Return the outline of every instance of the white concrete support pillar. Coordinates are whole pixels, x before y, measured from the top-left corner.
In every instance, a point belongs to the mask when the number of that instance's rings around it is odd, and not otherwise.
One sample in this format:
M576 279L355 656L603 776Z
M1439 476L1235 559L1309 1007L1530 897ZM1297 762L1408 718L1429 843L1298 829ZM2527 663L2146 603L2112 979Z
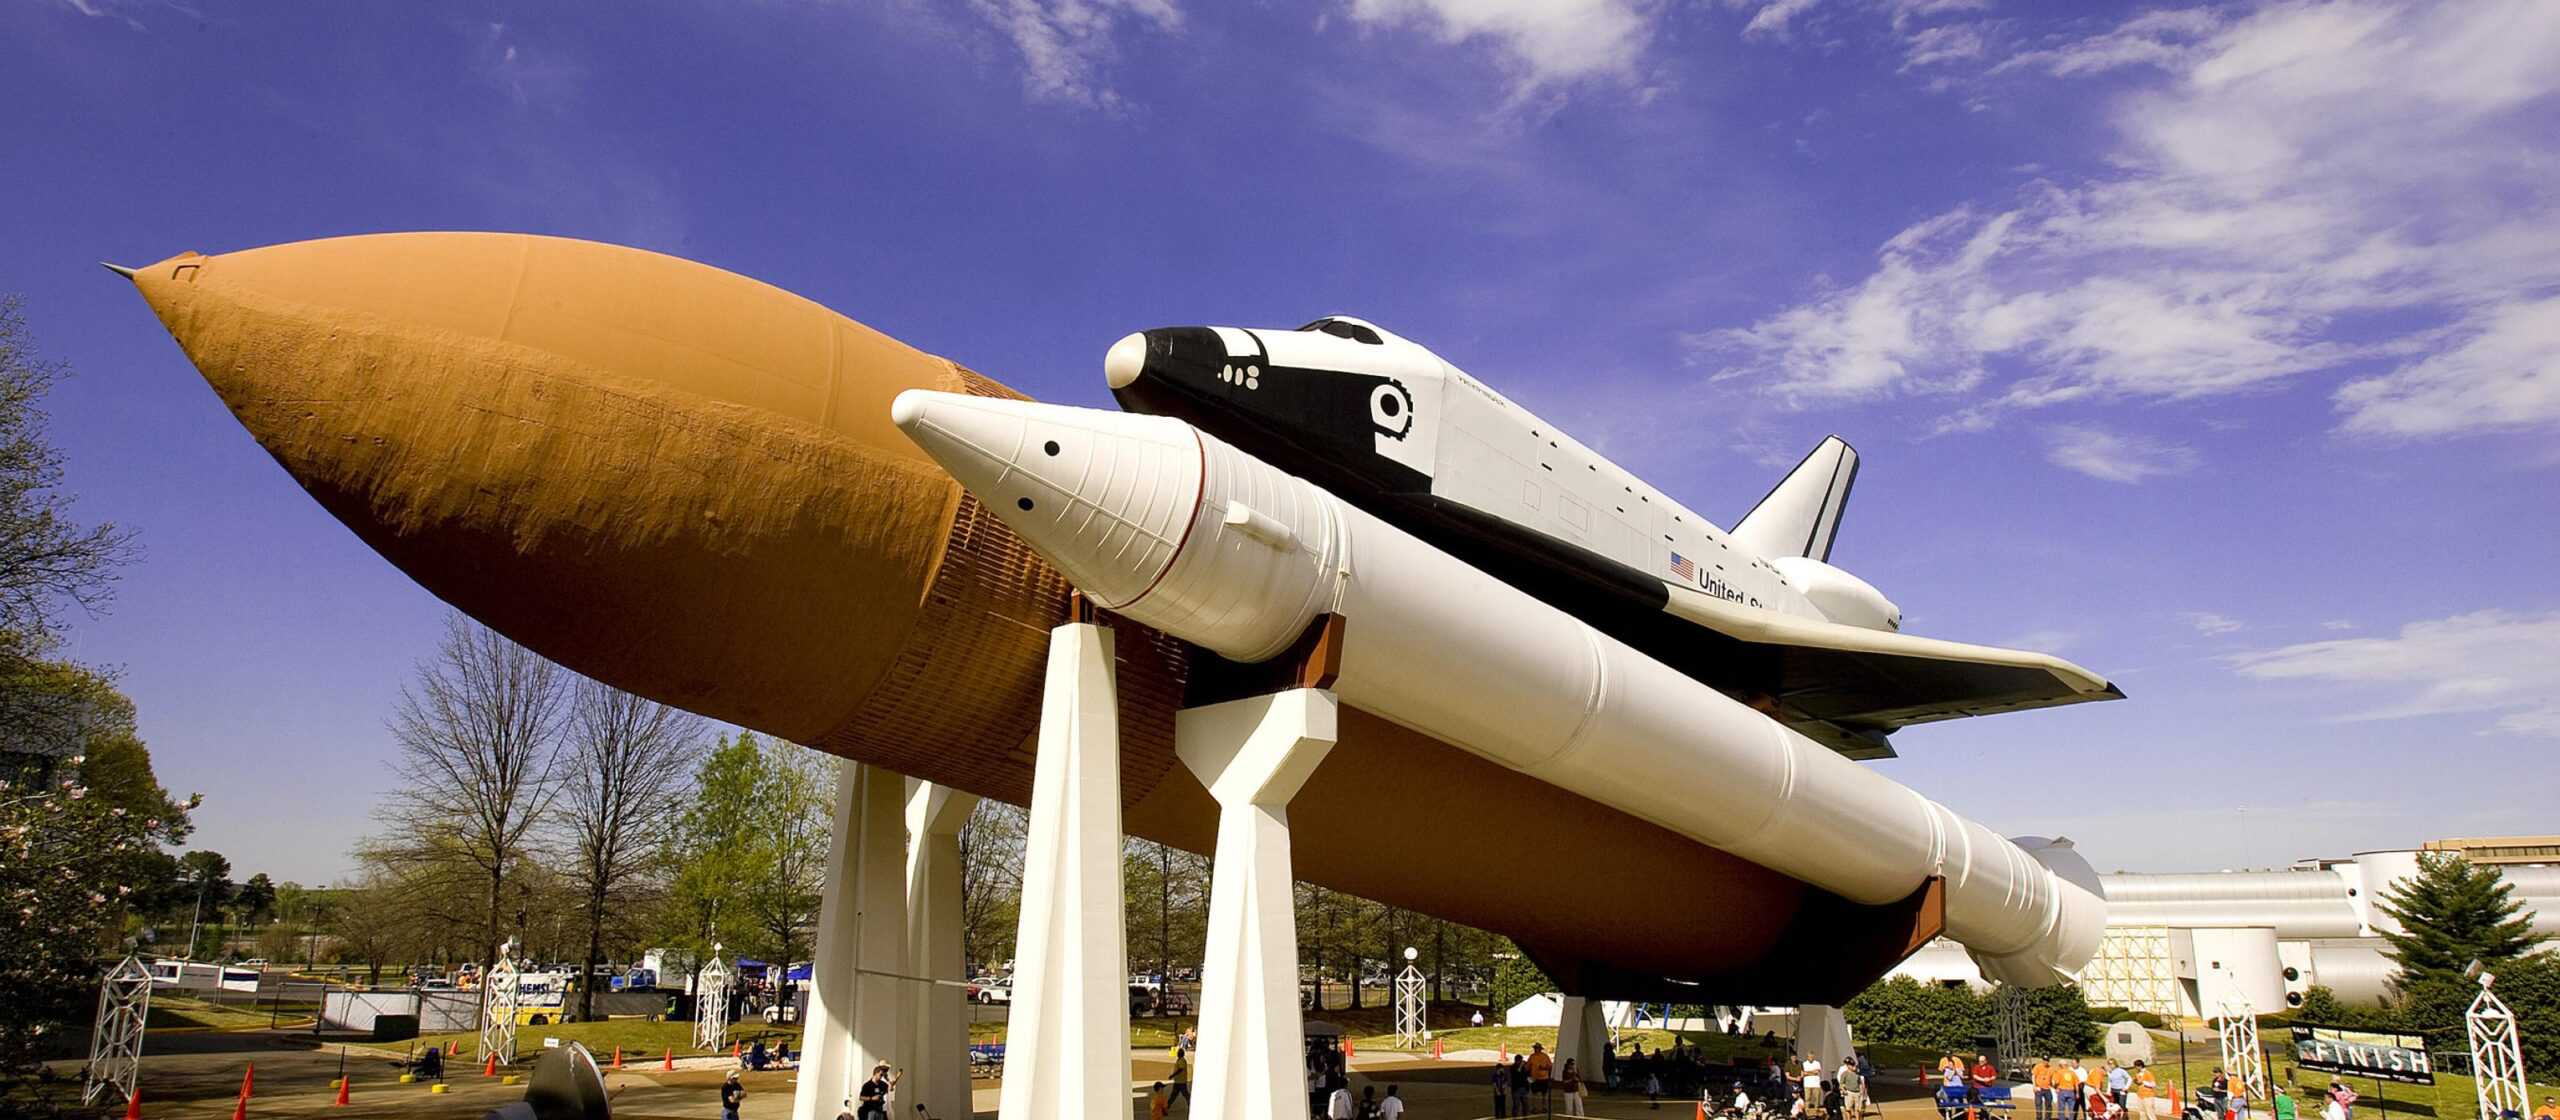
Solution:
M919 981L901 985L901 1048L909 1061L897 1095L897 1114L913 1116L915 1104L937 1117L967 1117L973 1113L967 1048L969 1011L964 988L964 931L961 920L962 869L958 835L980 798L921 780L908 779L905 817L908 842L906 872L907 961Z
M1840 1008L1828 1005L1801 1005L1797 1020L1797 1043L1799 1062L1806 1056L1821 1061L1826 1078L1835 1073L1841 1060L1855 1052L1848 1023ZM1790 1074L1801 1076L1800 1066Z
M899 1047L899 973L906 972L905 781L900 776L866 765L847 762L840 764L829 855L813 949L811 985L793 1115L801 1120L831 1120L877 1063L909 1064Z
M1602 1050L1610 1035L1605 1017L1606 1001L1568 995L1562 998L1557 1039L1552 1057L1559 1077L1568 1058L1578 1061L1578 1070L1587 1082L1600 1083L1604 1075L1601 1066Z
M1130 1111L1128 1051L1129 1013L1121 851L1122 838L1113 633L1098 625L1071 622L1052 631L1025 851L1015 976L999 1115L1002 1120L1075 1120L1126 1115Z
M1303 1025L1300 1018L1290 833L1285 808L1336 740L1337 701L1329 690L1299 689L1179 712L1176 723L1177 754L1221 806L1202 982L1194 1115L1231 1120L1292 1120L1305 1114Z

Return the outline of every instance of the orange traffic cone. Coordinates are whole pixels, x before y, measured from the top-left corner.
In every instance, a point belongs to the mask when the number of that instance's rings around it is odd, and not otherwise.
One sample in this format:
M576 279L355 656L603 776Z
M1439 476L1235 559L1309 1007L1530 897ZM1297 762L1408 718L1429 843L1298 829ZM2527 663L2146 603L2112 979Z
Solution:
M674 1070L672 1049L668 1048L665 1054L662 1069L669 1071Z
M334 1102L334 1106L346 1106L349 1102L349 1093L351 1078L341 1076L339 1081L337 1094Z
M1696 1120L1709 1120L1707 1108L1705 1102L1701 1102L1697 1105Z
M484 1077L496 1077L497 1056L493 1051L487 1055L484 1065Z
M733 1061L738 1060L742 1055L742 1044L733 1041Z
M1498 1046L1497 1059L1497 1063L1507 1065L1509 1061L1509 1057L1507 1051L1507 1044L1502 1044Z
M232 1120L247 1120L247 1104L252 1092L252 1082L254 1066L246 1073L235 1104Z
M617 1045L614 1050L614 1055L612 1064L612 1068L616 1070L620 1070L624 1068L624 1057L622 1048Z
M128 1104L125 1113L125 1120L140 1120L139 1092L138 1086L128 1098Z
M1435 1060L1439 1060L1443 1058L1444 1050L1444 1043L1438 1041L1434 1041L1433 1056Z
M244 1079L240 1094L245 1099L253 1094L254 1072L254 1062L250 1062L244 1072Z
M1356 1056L1356 1048L1352 1041L1346 1038L1343 1043L1343 1049L1346 1059Z

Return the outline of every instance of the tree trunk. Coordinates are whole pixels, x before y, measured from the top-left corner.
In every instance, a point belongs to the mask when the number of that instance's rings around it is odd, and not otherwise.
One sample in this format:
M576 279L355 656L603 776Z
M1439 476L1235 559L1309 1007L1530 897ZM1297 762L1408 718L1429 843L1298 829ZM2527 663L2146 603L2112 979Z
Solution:
M594 1021L593 998L598 966L602 963L602 919L604 904L603 884L600 879L590 883L590 896L588 902L588 941L580 984L579 1021Z

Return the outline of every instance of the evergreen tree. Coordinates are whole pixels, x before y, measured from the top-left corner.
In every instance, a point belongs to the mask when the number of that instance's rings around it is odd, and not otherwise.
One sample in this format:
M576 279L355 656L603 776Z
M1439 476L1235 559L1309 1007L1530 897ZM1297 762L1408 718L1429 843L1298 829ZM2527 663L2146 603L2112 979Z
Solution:
M2475 959L2492 966L2526 956L2540 941L2506 880L2493 868L2476 866L2454 853L2422 855L2418 874L2393 885L2377 901L2383 911L2399 921L2401 932L2382 934L2391 946L2389 954L2402 970L2398 983L2403 987L2432 978L2459 974Z

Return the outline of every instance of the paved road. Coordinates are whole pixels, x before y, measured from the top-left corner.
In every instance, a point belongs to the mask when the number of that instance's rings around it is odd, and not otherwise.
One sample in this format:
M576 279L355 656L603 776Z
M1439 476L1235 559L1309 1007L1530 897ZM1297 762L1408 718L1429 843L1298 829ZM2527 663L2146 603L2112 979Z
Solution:
M491 1108L521 1098L523 1089L480 1077L477 1070L455 1069L446 1094L431 1094L425 1085L398 1083L398 1050L316 1043L306 1036L266 1031L212 1033L155 1033L146 1044L143 1075L143 1115L154 1120L228 1120L244 1069L255 1062L257 1091L249 1113L254 1117L400 1118L404 1120L478 1120ZM1405 1058L1400 1055L1363 1055L1353 1065L1354 1088L1397 1086L1409 1104L1408 1120L1479 1120L1490 1105L1487 1069L1483 1064ZM714 1115L722 1062L703 1058L693 1069L632 1071L607 1075L617 1120L695 1120ZM796 1075L789 1070L746 1074L745 1120L789 1120ZM1687 1120L1696 1113L1694 1103L1665 1100L1657 1109L1635 1094L1603 1094L1591 1103L1589 1115L1617 1120ZM1879 1076L1879 1088L1885 1091L1882 1120L1928 1120L1932 1115L1922 1090L1904 1085L1909 1076ZM1144 1117L1144 1086L1165 1071L1157 1051L1132 1054L1131 1117ZM994 1117L1001 1091L994 1081L980 1081L975 1102L978 1117ZM350 1105L337 1109L330 1086L343 1060L350 1077ZM62 1078L77 1079L78 1062L57 1062L52 1067ZM1191 1106L1186 1102L1172 1113L1187 1120Z

